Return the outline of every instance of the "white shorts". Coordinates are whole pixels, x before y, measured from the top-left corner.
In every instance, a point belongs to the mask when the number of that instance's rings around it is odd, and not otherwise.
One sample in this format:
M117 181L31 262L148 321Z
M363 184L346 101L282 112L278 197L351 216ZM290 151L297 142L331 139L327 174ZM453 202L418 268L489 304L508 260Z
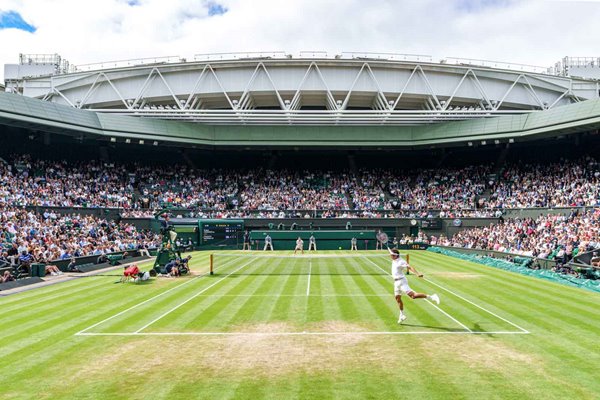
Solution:
M408 282L406 278L402 278L402 279L394 281L394 294L397 295L401 295L406 294L412 291L413 290L409 287Z
M295 248L295 250L302 250L303 248L303 246L297 245Z

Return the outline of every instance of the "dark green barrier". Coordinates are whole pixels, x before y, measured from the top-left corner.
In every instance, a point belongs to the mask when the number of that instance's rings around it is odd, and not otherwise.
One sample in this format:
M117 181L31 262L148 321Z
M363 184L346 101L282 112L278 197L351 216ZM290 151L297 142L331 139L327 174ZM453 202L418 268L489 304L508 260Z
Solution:
M317 250L350 250L351 246L351 240L354 236L357 240L357 250L363 250L367 249L374 250L376 246L375 231L365 230L356 231L348 230L294 231L274 231L252 231L250 234L250 239L253 243L253 248L263 249L264 245L264 239L268 234L271 236L274 250L294 250L297 238L300 237L304 242L304 249L308 249L310 236L314 235L316 242Z
M45 272L45 264L38 263L34 263L30 265L30 275L33 277L45 277L46 273Z
M527 268L523 264L519 264L503 260L485 256L461 253L457 251L435 247L430 247L426 250L433 252L472 262L473 262L505 270L552 281L558 283L585 289L597 292L600 292L600 280L594 280L582 279L557 273L549 270L535 270ZM532 260L523 256L520 260L526 262Z

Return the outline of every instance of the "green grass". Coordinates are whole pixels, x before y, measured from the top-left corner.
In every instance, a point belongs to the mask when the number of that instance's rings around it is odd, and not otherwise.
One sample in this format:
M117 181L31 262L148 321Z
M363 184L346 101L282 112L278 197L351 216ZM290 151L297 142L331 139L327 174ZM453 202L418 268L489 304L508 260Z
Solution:
M334 258L330 257L264 258L262 252L236 256L216 255L217 275L203 275L208 269L208 253L196 253L191 261L195 275L176 279L159 278L142 284L113 284L118 277L86 277L0 298L0 399L388 399L399 398L430 399L599 399L600 339L599 294L426 252L410 252L410 263L426 275L424 280L409 275L410 286L417 291L440 294L442 302L438 309L426 300L404 300L408 320L400 327L396 322L398 313L389 276L390 260L385 257ZM321 256L349 252L318 252Z

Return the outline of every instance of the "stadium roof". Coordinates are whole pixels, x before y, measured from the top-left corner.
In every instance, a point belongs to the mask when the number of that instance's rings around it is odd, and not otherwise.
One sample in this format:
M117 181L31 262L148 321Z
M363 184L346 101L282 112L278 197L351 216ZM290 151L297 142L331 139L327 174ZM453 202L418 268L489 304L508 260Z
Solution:
M378 148L386 146L399 147L410 147L464 145L470 143L488 143L530 140L545 137L559 136L571 133L600 129L600 100L591 100L547 110L525 114L415 126L245 126L205 125L183 122L112 115L83 110L13 94L0 93L0 124L59 134L65 134L83 138L87 137L116 141L136 141L143 140L147 143L210 146L279 147L361 147Z
M532 113L599 98L600 81L566 76L535 67L477 60L451 59L433 60L428 56L345 53L333 57L316 52L298 58L283 53L252 54L232 59L230 55L198 57L193 61L177 58L159 59L92 65L89 70L69 70L59 55L21 55L20 65L6 65L7 91L75 108L111 114L191 122L207 125L252 125L377 126L411 126Z

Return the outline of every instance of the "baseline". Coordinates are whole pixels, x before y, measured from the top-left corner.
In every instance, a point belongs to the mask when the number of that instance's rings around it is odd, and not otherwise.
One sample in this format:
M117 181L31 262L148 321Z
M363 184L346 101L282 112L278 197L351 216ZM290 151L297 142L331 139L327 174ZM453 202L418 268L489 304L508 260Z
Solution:
M305 331L303 332L123 332L101 333L87 332L75 334L78 336L260 336L324 336L377 335L514 335L529 334L529 332L509 331L408 331L357 331L323 332L315 332Z

